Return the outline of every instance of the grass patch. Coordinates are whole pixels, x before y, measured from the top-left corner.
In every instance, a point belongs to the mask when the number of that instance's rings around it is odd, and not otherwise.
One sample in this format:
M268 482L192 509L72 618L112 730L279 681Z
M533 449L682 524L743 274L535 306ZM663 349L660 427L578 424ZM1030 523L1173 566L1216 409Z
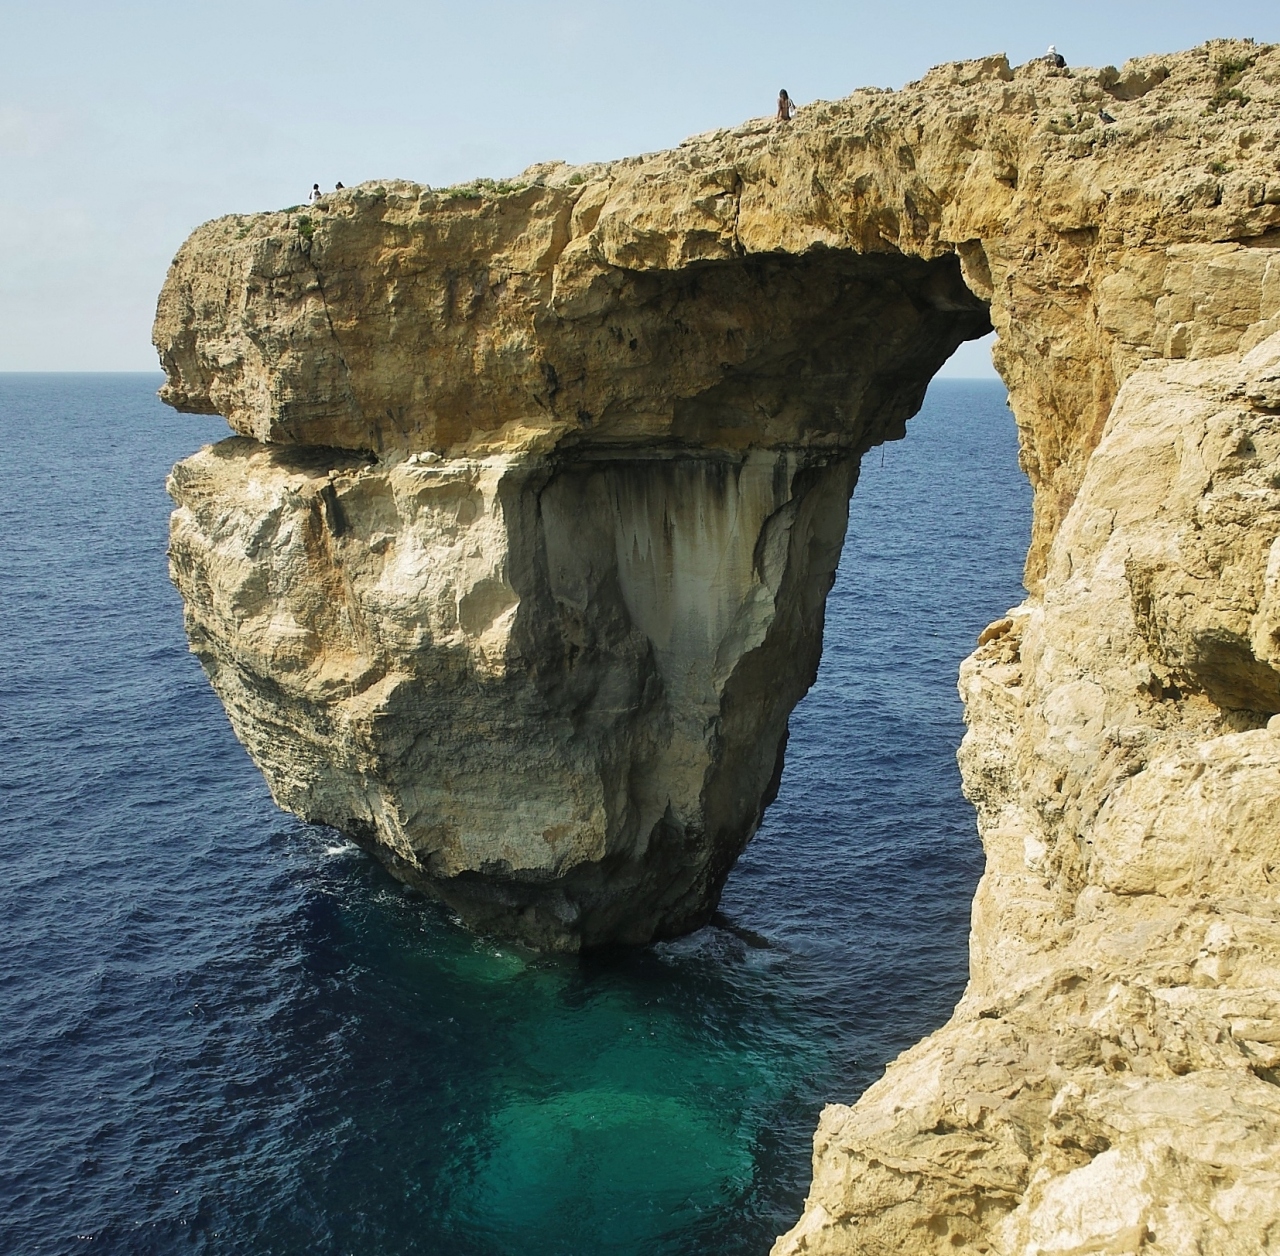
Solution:
M300 235L303 238L310 241L314 235L315 227L310 217L304 215L297 219L295 225Z
M495 180L487 178L478 178L467 183L455 185L441 190L436 194L445 200L477 199L487 196L509 195L523 190L529 186L526 182L517 181Z
M1238 84L1243 76L1253 65L1254 57L1229 57L1218 62L1216 68L1216 88L1208 103L1206 113L1217 112L1233 102L1241 106L1248 104L1250 99L1239 89Z
M568 184L572 186L577 186L586 182L587 177L585 173L579 171L571 175L568 180Z
M1239 57L1235 58L1227 58L1219 62L1217 66L1217 86L1222 87L1228 87L1234 85L1253 64L1253 57Z

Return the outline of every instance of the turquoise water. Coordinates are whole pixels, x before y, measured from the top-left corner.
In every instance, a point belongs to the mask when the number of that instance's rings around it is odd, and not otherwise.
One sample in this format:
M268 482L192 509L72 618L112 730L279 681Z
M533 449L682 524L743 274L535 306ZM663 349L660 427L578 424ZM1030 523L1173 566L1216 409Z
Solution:
M643 951L575 960L540 958L464 935L438 906L404 890L340 836L277 811L182 639L180 603L166 580L164 475L171 463L225 429L160 406L153 376L0 376L0 918L5 921L0 987L0 1252L475 1254L760 1254L796 1217L807 1185L812 1130L824 1101L854 1099L892 1056L945 1019L964 982L968 905L982 860L953 759L962 730L955 669L981 627L1017 600L1030 508L1002 389L986 384L937 384L904 441L868 455L829 615L820 680L795 714L781 794L725 890L725 926Z

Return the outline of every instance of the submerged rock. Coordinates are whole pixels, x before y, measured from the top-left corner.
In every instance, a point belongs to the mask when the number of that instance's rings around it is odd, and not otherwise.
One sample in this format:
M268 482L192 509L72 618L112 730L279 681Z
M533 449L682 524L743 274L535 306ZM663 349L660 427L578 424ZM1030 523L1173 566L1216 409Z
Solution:
M172 561L193 648L281 805L352 833L399 875L443 897L469 924L561 950L670 936L703 923L778 783L789 712L815 676L824 610L862 453L903 433L931 377L956 346L992 328L1036 499L1025 603L989 629L960 675L969 726L960 761L989 860L974 906L971 985L949 1024L898 1060L857 1104L823 1113L806 1213L776 1252L1262 1252L1280 1228L1280 784L1280 474L1280 50L1223 41L1094 73L987 59L941 67L901 92L870 91L691 140L670 152L579 169L548 163L512 182L436 191L401 181L346 190L301 211L223 219L198 229L176 257L155 325L172 405L225 415L238 434L175 467Z

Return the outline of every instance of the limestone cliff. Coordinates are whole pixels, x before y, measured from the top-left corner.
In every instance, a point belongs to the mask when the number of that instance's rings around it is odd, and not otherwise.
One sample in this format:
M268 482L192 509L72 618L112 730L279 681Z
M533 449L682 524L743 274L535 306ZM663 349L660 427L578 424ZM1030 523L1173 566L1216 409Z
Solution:
M308 210L223 219L198 229L175 259L155 323L172 405L225 415L239 434L174 468L172 560L193 647L281 804L354 833L401 875L439 894L470 922L560 948L663 937L703 922L777 783L790 710L813 678L823 613L861 453L902 433L932 374L958 344L993 327L1036 503L1025 604L991 627L960 675L969 729L960 757L989 861L974 907L971 984L951 1023L897 1061L858 1103L823 1114L806 1212L776 1252L1258 1252L1280 1243L1280 734L1267 728L1280 700L1280 49L1222 42L1098 72L1009 66L1003 56L938 68L909 88L807 106L791 124L751 123L645 157L590 167L536 166L515 182L436 191L399 181L343 191Z
M827 1107L817 1133L814 1180L803 1221L774 1248L777 1255L805 1252L1262 1253L1280 1244L1280 721L1274 665L1280 645L1280 398L1257 400L1280 372L1280 330L1247 355L1146 363L1125 381L1077 497L1051 547L1043 592L988 629L960 673L969 729L960 752L965 789L976 806L988 864L973 907L970 984L950 1023L895 1062L854 1107Z

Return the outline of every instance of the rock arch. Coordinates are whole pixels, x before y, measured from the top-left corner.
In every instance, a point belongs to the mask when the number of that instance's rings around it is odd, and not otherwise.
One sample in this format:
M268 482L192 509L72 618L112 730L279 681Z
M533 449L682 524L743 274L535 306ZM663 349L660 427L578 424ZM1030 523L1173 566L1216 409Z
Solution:
M777 1251L1130 1250L1262 1250L1274 1229L1280 1016L1276 811L1280 740L1267 726L1280 702L1280 179L1276 48L1222 40L1189 52L1085 72L988 59L940 67L909 88L807 106L790 125L758 122L692 139L671 152L588 167L534 166L517 181L435 191L401 181L346 190L308 208L207 223L181 249L160 298L155 335L177 408L224 414L238 434L175 467L171 557L193 647L281 804L359 835L397 874L432 888L474 923L559 949L660 936L699 924L776 783L788 712L814 676L822 613L861 453L899 435L947 353L992 326L1036 501L1025 604L986 631L960 675L970 729L960 759L989 860L974 908L971 984L951 1023L899 1060L857 1106L826 1111L806 1215Z

